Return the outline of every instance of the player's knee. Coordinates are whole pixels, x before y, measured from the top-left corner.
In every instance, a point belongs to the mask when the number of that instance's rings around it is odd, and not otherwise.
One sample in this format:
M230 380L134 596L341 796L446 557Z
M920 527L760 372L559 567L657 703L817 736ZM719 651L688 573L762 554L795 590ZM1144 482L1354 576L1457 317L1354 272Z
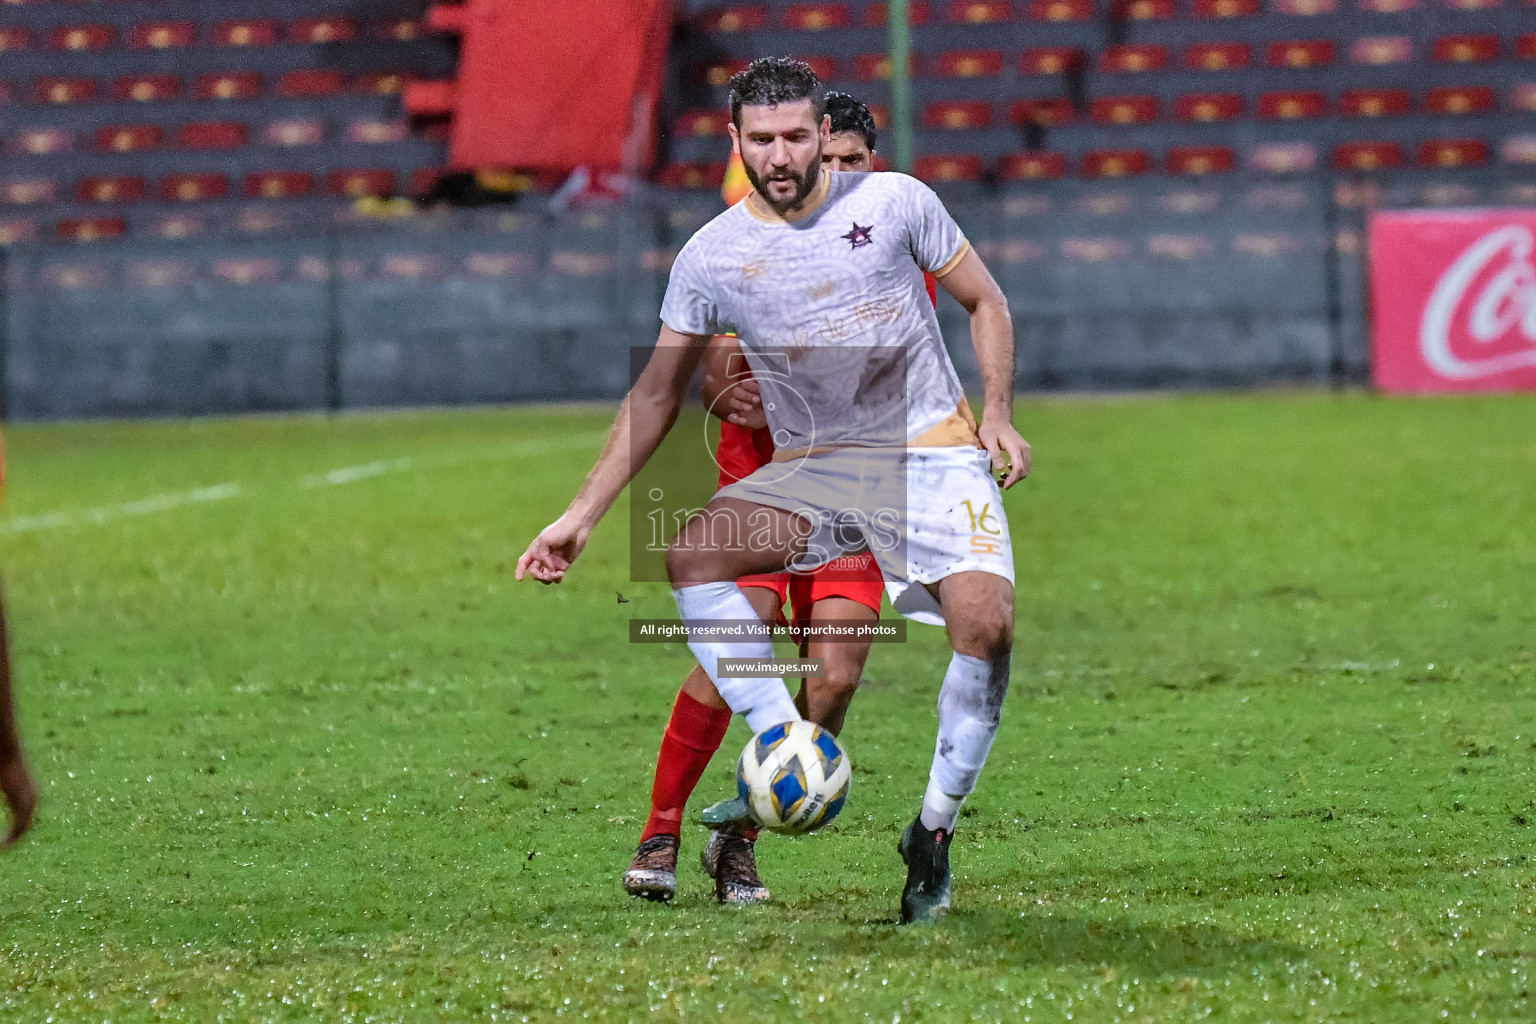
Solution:
M962 635L955 636L957 652L991 661L1010 655L1013 643L1013 622L1011 617L993 613L981 613L967 622Z
M845 708L852 700L858 686L859 676L855 670L844 666L828 665L825 676L817 681L818 695L827 705L838 708Z
M698 552L687 546L674 545L667 550L665 557L665 565L669 580L675 586L697 582L700 565Z

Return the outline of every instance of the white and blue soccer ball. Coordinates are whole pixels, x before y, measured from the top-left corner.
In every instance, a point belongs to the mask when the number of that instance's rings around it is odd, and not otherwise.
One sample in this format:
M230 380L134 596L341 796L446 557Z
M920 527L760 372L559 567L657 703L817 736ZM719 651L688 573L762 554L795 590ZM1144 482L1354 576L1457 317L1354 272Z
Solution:
M802 720L774 725L751 739L739 759L737 773L738 796L747 803L763 827L786 834L809 833L835 820L847 797L851 780L851 761L835 736L812 722Z

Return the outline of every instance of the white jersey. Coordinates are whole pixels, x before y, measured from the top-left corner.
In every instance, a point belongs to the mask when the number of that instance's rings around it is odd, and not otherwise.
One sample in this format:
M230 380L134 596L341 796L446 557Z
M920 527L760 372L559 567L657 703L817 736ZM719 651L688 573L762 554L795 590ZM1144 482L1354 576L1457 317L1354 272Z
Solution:
M967 241L934 192L916 179L897 173L822 173L812 195L790 221L773 214L751 195L710 221L691 238L673 265L661 313L663 323L681 333L697 335L736 333L760 387L778 460L845 446L878 447L976 445L975 423L943 341L922 276L924 269L942 278L970 251Z

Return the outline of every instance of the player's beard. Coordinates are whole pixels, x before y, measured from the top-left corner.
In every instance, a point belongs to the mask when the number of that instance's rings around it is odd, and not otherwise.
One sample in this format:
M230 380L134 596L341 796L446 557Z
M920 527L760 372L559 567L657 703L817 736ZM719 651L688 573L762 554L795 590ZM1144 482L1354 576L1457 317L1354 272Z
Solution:
M799 206L817 185L821 166L821 154L819 146L815 156L804 175L796 175L790 172L783 177L788 180L793 180L796 184L796 191L792 198L778 203L769 194L765 186L766 182L744 160L742 163L746 176L756 192L772 209L781 214Z

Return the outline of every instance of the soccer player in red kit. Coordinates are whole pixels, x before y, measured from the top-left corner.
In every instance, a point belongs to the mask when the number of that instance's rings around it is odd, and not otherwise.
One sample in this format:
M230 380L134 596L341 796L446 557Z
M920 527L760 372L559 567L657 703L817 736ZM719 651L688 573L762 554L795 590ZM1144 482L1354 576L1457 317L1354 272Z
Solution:
M37 789L25 762L15 718L12 690L11 666L7 640L3 602L0 602L0 790L10 814L10 825L0 844L0 849L9 848L30 829L37 801ZM3 448L0 448L0 495L3 495L4 473Z
M683 807L728 729L732 713L701 667L695 666L680 690L664 734L653 783L652 808L638 850L622 882L631 895L664 902L674 896ZM877 620L884 588L880 573L868 552L845 557L811 574L783 573L742 578L738 584L764 622L780 621L786 604L791 608L792 624ZM722 487L744 478L771 461L774 449L755 382L734 337L718 336L711 343L703 360L705 406L722 420L716 456ZM801 656L824 659L826 675L804 681L795 701L803 716L836 734L840 731L868 655L869 644L812 640L801 643ZM754 852L755 832L716 831L700 857L705 871L716 880L716 898L723 903L755 903L771 895L758 876ZM832 171L872 171L876 129L868 107L850 95L832 92L825 97L832 135L822 154L822 167ZM935 297L936 281L927 276L930 299Z

